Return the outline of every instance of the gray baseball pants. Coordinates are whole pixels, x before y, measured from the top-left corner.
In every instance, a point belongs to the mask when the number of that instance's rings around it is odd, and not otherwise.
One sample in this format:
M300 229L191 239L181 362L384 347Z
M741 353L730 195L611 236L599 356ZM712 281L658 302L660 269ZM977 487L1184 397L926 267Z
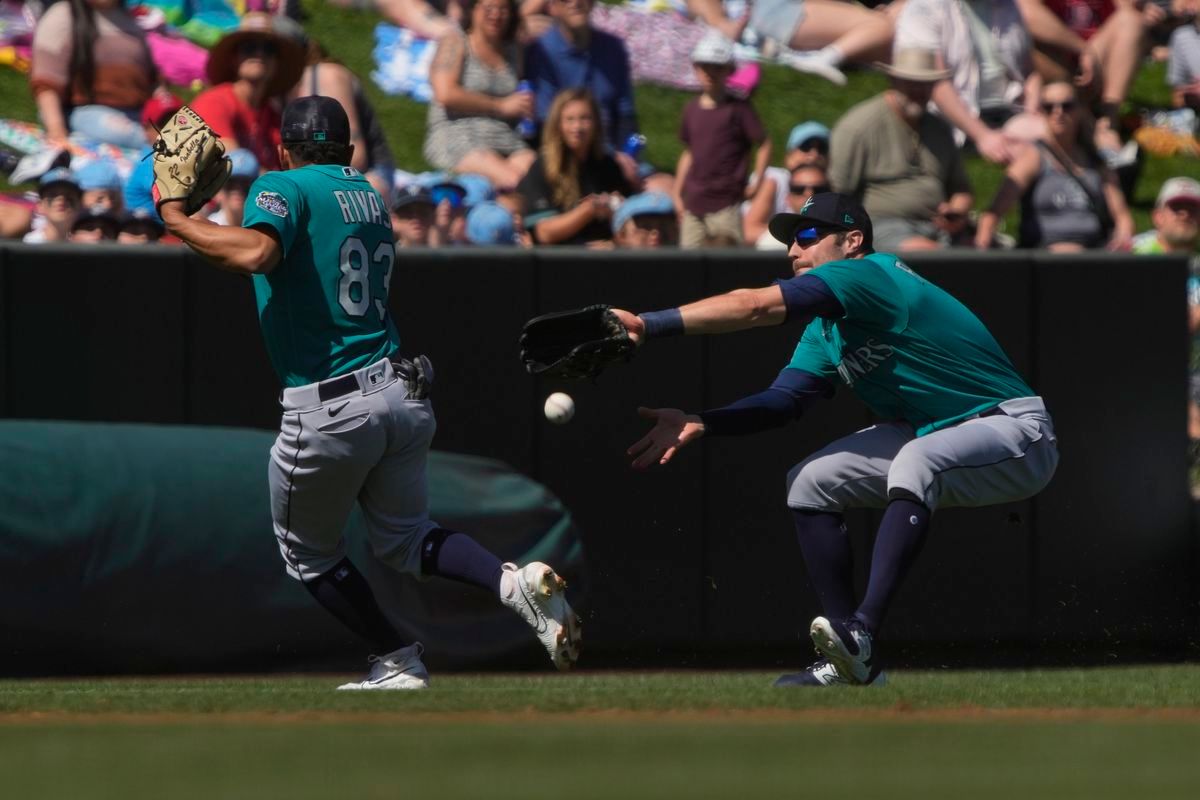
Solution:
M788 504L791 509L840 513L848 508L884 508L891 497L908 495L921 500L928 508L981 506L1022 500L1039 492L1050 481L1058 462L1057 444L1051 420L1040 397L1015 398L1000 404L996 413L977 416L918 438L910 424L903 422L882 422L835 441L794 466L788 475Z
M378 558L400 572L420 574L420 548L425 536L438 525L429 518L426 468L428 452L437 426L429 399L411 399L406 381L400 379L391 361L384 359L333 381L285 389L282 397L283 413L280 433L271 451L269 478L274 529L288 574L305 582L328 571L345 556L344 528L355 501L362 506L372 550Z

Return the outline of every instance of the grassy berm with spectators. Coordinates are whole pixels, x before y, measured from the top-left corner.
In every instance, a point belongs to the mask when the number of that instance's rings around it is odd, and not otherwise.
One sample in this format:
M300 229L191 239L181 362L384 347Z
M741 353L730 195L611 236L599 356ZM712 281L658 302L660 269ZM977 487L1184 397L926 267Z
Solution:
M428 107L407 99L384 95L371 81L373 32L381 17L373 10L344 9L316 0L302 0L306 30L326 47L331 55L362 76L368 95L378 111L399 168L415 173L429 168L421 153ZM838 87L819 78L779 66L767 65L752 100L774 144L774 162L781 166L788 134L793 126L810 118L832 126L848 108L882 91L888 85L884 75L868 70L849 71L847 87ZM641 129L648 139L644 158L657 166L673 172L682 147L678 135L682 109L692 94L641 84L636 89L636 102ZM1146 158L1131 207L1138 233L1150 228L1149 213L1162 182L1172 176L1197 174L1197 159L1184 157ZM1138 74L1125 108L1129 112L1170 108L1170 91L1165 82L1165 65L1147 62ZM34 121L38 116L25 77L10 69L0 69L0 96L4 102L4 117ZM974 155L966 161L978 211L988 207L1003 177L1003 170ZM1014 211L1008 217L1008 229L1014 232L1018 214ZM195 93L179 86L179 94L187 99ZM11 189L0 176L0 190Z

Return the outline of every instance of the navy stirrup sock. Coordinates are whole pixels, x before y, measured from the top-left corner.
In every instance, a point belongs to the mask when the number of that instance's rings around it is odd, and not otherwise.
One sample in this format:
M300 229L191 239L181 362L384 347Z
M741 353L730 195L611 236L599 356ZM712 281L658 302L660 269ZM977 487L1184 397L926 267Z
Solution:
M816 592L824 614L832 619L841 619L849 617L855 609L852 554L849 538L844 529L842 517L836 513L794 510L793 514L797 535L810 580Z
M302 583L318 603L371 646L375 654L381 655L402 648L407 644L383 614L365 578L346 557L327 572Z
M873 636L877 633L892 599L924 545L932 511L923 504L908 498L892 499L885 511L875 541L866 596L855 614Z
M429 533L422 544L421 567L423 575L434 575L481 587L499 595L502 565L499 559L466 534L439 528Z

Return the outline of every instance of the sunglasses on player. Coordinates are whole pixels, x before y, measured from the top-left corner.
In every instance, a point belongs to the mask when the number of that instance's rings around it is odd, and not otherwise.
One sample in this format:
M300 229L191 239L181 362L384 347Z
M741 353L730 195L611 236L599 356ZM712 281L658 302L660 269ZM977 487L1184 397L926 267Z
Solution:
M830 186L827 184L813 184L791 183L789 186L790 193L798 195L808 193L824 193L830 191Z
M816 150L819 154L828 155L829 146L827 141L823 139L806 139L798 145L796 149L803 151L807 151Z
M820 227L811 227L797 230L794 236L794 241L802 247L808 247L818 242L826 236L839 231L837 229Z

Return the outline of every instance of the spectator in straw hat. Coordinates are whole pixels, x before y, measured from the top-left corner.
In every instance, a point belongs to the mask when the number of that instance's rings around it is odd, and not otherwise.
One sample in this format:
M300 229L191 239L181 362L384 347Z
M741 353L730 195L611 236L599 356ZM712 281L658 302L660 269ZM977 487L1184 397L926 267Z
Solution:
M876 247L885 252L919 249L936 249L956 242L971 245L970 235L963 239L973 198L961 155L955 144L953 130L947 122L927 110L935 84L949 76L949 70L938 68L936 52L922 49L899 49L891 65L876 65L890 77L891 88L850 108L836 125L831 136L830 179L835 191L850 195L863 205L873 222Z
M300 44L277 30L272 17L264 12L250 12L243 17L237 29L221 38L210 52L206 70L211 87L196 97L190 105L223 139L227 149L248 148L266 170L279 169L277 147L280 143L279 129L281 121L279 99L296 84L304 68L305 54Z

